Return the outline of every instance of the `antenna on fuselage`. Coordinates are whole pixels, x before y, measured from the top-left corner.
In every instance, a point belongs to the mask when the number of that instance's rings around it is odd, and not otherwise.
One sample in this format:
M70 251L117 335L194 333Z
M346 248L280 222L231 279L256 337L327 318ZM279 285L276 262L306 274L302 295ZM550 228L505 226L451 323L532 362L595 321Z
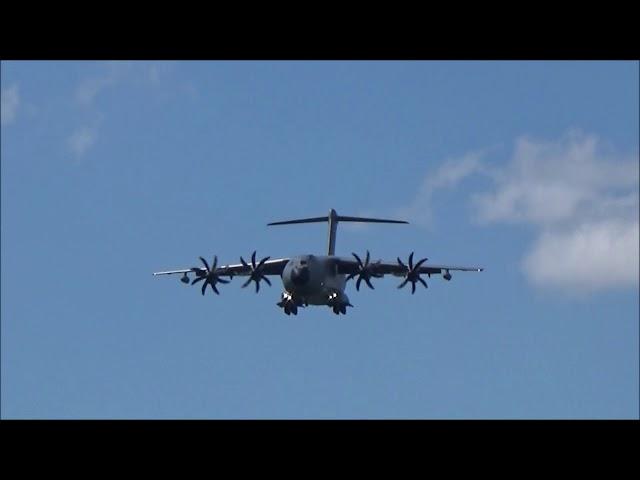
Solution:
M406 221L382 219L359 217L338 215L334 209L331 209L328 216L322 217L317 217L275 222L267 224L269 226L307 223L328 222L328 255L335 255L335 247L337 226L340 221L345 222L381 223L407 224L410 223Z

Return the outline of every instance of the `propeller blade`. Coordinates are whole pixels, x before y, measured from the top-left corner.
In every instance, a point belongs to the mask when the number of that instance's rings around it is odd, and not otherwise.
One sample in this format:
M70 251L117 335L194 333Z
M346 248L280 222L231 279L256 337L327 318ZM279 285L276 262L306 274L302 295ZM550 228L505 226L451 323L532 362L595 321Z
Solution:
M255 259L256 255L256 251L254 250L251 257L251 263L254 269L256 268L256 264Z
M397 288L400 289L404 287L408 282L409 281L408 278L404 278L406 279L399 285L398 286Z
M248 263L244 260L242 256L240 258L242 265L246 268L250 267L249 266Z
M399 257L397 257L398 264L405 269L407 269L407 266L401 261Z
M420 260L413 268L417 270L424 262L428 260L427 258L424 258Z
M373 290L374 288L372 284L370 283L369 278L365 277L364 278L364 279L366 283L369 287L369 288Z
M252 279L250 276L249 279L242 285L242 289L243 288L247 287L252 280Z
M368 250L366 251L365 266L368 266L370 258L370 252Z
M266 261L268 261L270 258L270 256L268 256L264 258L258 263L258 268L262 267Z
M228 280L221 278L217 278L217 282L219 283L226 284L230 283L230 280Z
M254 279L256 286L256 293L258 293L260 288L260 284L259 280L256 280Z
M360 268L363 268L363 264L360 258L357 254L352 252L352 254L356 259Z
M412 270L414 269L413 264L413 260L414 252L411 252L410 256L409 257L409 266L410 270Z
M211 282L208 283L211 285L211 286L214 292L219 295L219 291L217 289L215 285L215 283Z
M202 262L206 268L207 272L211 271L210 270L209 266L205 259L203 257L199 257Z
M412 282L412 294L414 294L416 289L416 283L414 282Z
M419 281L423 284L425 288L428 288L428 286L426 282L420 277L418 277L418 281Z
M267 276L262 276L262 280L263 278L265 282L270 286L272 286L272 285L270 281Z
M206 288L208 284L208 279L203 283L201 291L203 296L204 296Z
M191 285L195 285L194 284L199 282L200 281L204 280L206 277L202 276L200 277L198 277L194 279L191 283Z
M359 287L363 277L361 276L359 276L357 281L356 282L356 287L357 291L359 291Z
M214 256L213 262L212 264L211 271L215 271L217 264L217 256Z

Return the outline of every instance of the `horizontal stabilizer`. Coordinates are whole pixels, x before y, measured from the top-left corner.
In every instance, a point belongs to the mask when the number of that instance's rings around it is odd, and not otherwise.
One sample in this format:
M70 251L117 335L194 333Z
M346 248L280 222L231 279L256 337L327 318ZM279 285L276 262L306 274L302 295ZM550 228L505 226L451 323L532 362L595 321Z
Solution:
M406 221L371 218L338 215L334 209L331 209L327 216L298 219L274 222L267 224L268 226L310 223L324 222L328 222L329 226L328 255L335 255L335 243L337 226L339 222L353 222L376 223L406 224L410 223Z
M383 219L369 218L359 217L343 216L337 216L337 220L345 222L356 222L379 223L386 223L405 224L410 223L406 221L394 220Z
M338 215L333 210L328 216L298 219L268 223L268 226L293 224L312 223L333 221L334 222L353 222L376 223L408 224L410 222L399 220L371 218Z
M268 226L279 225L296 224L307 223L324 222L328 221L328 216L323 216L325 217L318 217L302 219L293 220L285 221L274 222L267 224Z

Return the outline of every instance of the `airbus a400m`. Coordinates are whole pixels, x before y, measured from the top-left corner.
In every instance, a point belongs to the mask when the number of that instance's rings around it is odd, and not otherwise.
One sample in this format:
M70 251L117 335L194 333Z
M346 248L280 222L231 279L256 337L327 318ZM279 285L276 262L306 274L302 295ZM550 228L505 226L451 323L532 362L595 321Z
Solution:
M327 216L274 222L267 225L282 225L321 222L328 222L328 250L326 255L301 255L288 258L271 259L267 257L257 261L255 250L248 261L240 256L240 263L218 266L218 259L215 255L210 265L205 258L201 257L202 266L169 271L157 272L152 275L165 275L180 274L182 283L194 285L201 282L201 291L203 296L209 286L215 294L219 294L217 284L228 284L234 276L246 277L246 281L242 284L243 288L254 282L256 294L260 289L260 282L264 281L271 287L269 276L280 276L284 290L277 305L288 315L292 314L297 315L298 308L313 305L325 305L330 307L335 314L346 314L347 307L353 307L345 291L348 280L354 280L358 292L362 282L374 290L371 280L390 275L404 278L397 288L411 284L411 294L415 293L418 282L428 289L427 283L421 275L431 276L439 274L447 281L452 279L451 271L480 271L484 268L427 264L427 257L414 262L414 252L410 254L406 263L398 257L396 261L371 260L369 252L362 258L355 253L350 257L335 256L336 231L339 222L357 222L407 224L406 221L380 219L338 215L332 208Z

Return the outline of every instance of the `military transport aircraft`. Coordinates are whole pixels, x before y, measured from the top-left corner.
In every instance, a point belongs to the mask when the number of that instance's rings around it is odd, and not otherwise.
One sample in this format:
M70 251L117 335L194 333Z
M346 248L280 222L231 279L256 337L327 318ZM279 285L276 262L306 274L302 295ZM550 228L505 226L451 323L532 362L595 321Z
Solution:
M277 304L288 315L292 314L297 315L298 307L313 305L325 305L331 307L335 314L346 314L346 307L353 307L345 291L346 282L356 278L356 291L363 280L372 290L371 278L381 278L386 274L405 278L397 287L402 288L410 282L413 295L418 281L427 289L427 284L420 274L426 274L429 278L434 274L441 274L446 281L451 280L451 271L483 271L483 268L426 264L427 257L413 263L413 252L409 255L407 265L397 258L397 262L370 261L370 255L368 250L363 261L357 254L353 253L353 258L335 256L336 233L339 222L358 222L406 224L406 221L356 217L338 215L335 210L331 209L328 216L292 220L269 223L267 226L321 222L328 222L328 255L301 255L289 258L272 259L266 257L256 262L256 250L251 256L251 263L240 257L240 263L217 266L217 255L210 266L203 257L199 257L203 266L169 271L157 272L152 275L182 274L181 281L186 284L202 282L201 291L203 296L209 285L215 294L220 294L215 284L227 284L235 276L248 277L241 287L247 287L253 280L257 294L262 280L271 286L268 276L280 276L284 287L281 299ZM194 278L190 279L189 274L193 274Z

